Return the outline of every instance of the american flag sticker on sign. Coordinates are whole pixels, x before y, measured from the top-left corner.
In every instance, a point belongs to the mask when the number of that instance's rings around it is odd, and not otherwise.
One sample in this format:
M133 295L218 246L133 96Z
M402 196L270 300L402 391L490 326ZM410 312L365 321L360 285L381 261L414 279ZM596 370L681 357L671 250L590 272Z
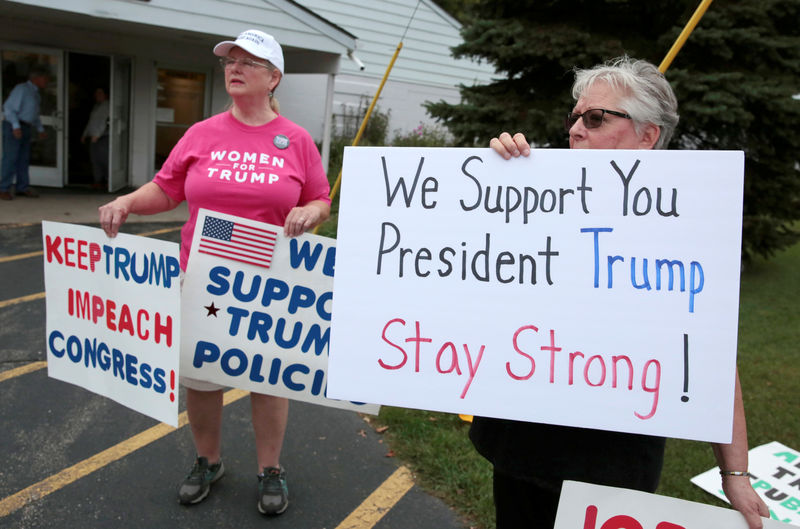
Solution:
M269 269L277 236L276 232L214 217L206 216L198 251L202 253L258 266Z

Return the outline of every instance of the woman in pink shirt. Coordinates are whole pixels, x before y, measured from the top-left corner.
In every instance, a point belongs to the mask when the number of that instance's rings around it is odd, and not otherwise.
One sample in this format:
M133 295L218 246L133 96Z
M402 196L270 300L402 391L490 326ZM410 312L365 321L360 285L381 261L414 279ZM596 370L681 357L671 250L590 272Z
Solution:
M316 146L307 131L280 115L273 93L285 72L281 47L273 37L258 30L246 30L233 41L220 42L214 49L224 69L226 90L232 99L231 109L192 126L173 149L164 165L152 182L101 207L99 211L101 227L113 238L130 213L144 215L170 210L186 199L190 217L181 230L181 269L186 268L198 210L204 208L283 226L285 235L297 236L323 222L330 212L329 186ZM221 454L222 387L213 383L181 377L181 383L186 387L187 411L197 455L193 468L179 487L178 498L182 504L197 504L209 494L210 486L224 474ZM289 505L285 471L280 464L280 454L288 417L288 399L251 392L252 422L255 434L259 474L259 511L264 514L282 514Z

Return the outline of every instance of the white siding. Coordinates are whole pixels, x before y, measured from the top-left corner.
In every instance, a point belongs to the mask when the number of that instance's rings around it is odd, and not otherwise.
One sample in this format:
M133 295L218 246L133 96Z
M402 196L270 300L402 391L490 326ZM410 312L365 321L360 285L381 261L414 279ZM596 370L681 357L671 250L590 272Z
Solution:
M235 36L249 25L256 28L262 28L271 33L284 47L320 51L342 55L354 44L353 39L331 32L324 35L316 27L322 26L313 15L299 12L290 13L280 7L286 4L285 0L152 0L145 2L130 0L14 0L14 3L58 10L113 21L120 21L201 34L225 36ZM339 37L334 40L331 35Z
M385 86L378 104L382 111L390 111L390 136L395 130L408 131L423 123L432 123L423 106L424 102L443 100L454 104L460 100L458 85L482 84L491 81L493 70L486 65L467 60L455 60L451 54L451 48L462 42L459 23L429 0L422 0L416 12L417 0L298 0L302 5L359 38L355 54L364 63L365 69L361 71L357 64L343 56L337 76L333 111L339 123L344 108L357 107L362 98L371 101L401 40L403 45ZM312 107L324 94L324 84L313 80L297 80L287 76L282 91L301 82L305 91L313 91L315 99L310 100ZM309 121L306 116L314 112L311 108L286 106L284 112L287 116L301 123ZM315 136L320 127L306 125Z
M299 0L302 4L328 20L357 36L358 40L356 54L367 67L361 72L353 61L342 61L341 73L353 74L381 78L410 21L409 29L403 41L403 47L391 73L392 79L421 84L454 87L461 83L472 84L476 79L484 83L490 79L492 72L490 68L467 60L454 60L449 49L462 41L459 33L460 25L452 18L430 2L423 0L411 21L418 0L371 0L367 2L356 0Z
M433 120L426 114L422 102L444 100L452 104L458 103L460 99L458 91L453 88L400 81L389 81L384 87L376 108L383 112L391 110L388 134L390 140L396 132L407 132L416 127L421 123L433 124ZM324 110L326 80L326 75L286 75L276 93L281 106L282 114L305 128L320 143L324 126L319 117ZM360 105L365 108L371 101L381 80L362 76L338 75L336 79L336 92L333 105L334 125L338 133L344 116L353 114Z

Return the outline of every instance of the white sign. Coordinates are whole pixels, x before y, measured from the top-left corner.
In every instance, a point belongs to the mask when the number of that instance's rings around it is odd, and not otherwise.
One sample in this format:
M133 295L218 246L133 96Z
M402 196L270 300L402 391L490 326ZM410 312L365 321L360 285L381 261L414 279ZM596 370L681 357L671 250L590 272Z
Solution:
M777 442L773 442L750 449L748 457L752 486L769 508L772 519L800 526L800 452ZM721 488L718 466L691 479L692 483L723 500L728 501Z
M736 357L743 178L743 152L669 151L535 150L531 157L506 161L488 149L346 148L339 216L329 391L331 397L416 408L719 442L730 442Z
M566 480L563 485L554 529L748 529L748 525L741 514L733 510L632 490L590 484ZM785 525L763 518L764 529L783 529Z
M102 230L83 226L44 221L42 225L47 316L47 360L49 376L78 385L173 426L177 426L178 412L177 386L180 316L179 246L174 243L123 234L111 239Z
M310 234L289 238L283 236L283 228L234 216L201 209L196 225L182 292L182 336L181 373L185 376L261 393L374 414L379 410L377 406L326 399L327 371L335 253L335 240Z

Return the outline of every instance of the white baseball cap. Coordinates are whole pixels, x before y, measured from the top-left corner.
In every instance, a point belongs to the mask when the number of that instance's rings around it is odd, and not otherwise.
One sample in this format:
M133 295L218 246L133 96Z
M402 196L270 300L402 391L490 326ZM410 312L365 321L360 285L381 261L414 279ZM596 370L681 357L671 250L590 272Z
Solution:
M222 57L227 56L232 47L237 46L257 57L268 60L271 63L284 75L284 61L281 46L272 36L261 31L253 29L249 29L239 34L235 41L224 41L217 44L213 50L214 54Z

